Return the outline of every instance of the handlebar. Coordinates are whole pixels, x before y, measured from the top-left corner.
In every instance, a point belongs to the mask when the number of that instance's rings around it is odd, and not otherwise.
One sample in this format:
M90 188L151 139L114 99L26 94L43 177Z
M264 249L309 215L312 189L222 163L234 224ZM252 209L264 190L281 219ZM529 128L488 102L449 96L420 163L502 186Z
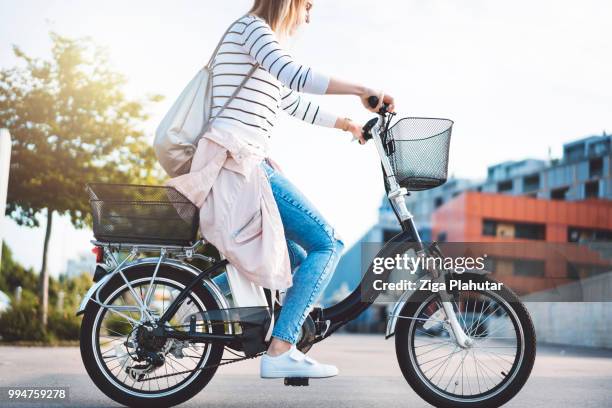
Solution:
M378 118L374 118L370 120L363 126L362 130L363 136L366 141L370 140L374 137L373 136L371 132L372 128L377 124Z
M363 136L366 141L372 139L373 137L371 133L372 128L377 124L378 118L373 118L364 125L362 129ZM379 104L379 98L376 96L370 96L367 101L369 106L373 109ZM383 103L378 113L383 116L387 114L389 106L387 103Z

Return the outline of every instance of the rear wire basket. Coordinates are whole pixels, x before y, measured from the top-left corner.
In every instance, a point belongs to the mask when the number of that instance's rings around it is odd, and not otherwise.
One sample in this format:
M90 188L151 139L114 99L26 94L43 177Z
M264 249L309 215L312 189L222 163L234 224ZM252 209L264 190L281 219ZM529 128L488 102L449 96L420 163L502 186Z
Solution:
M117 243L154 244L160 244L184 246L191 246L196 242L199 220L199 210L195 205L179 192L172 187L121 184L89 183L87 186L93 218L93 229L95 238L99 241Z
M420 191L437 187L445 183L447 179L450 140L453 122L448 119L426 118L417 118L411 117L398 120L386 133L383 140L385 150L388 156L398 184L410 191ZM385 186L388 193L390 187L385 174Z

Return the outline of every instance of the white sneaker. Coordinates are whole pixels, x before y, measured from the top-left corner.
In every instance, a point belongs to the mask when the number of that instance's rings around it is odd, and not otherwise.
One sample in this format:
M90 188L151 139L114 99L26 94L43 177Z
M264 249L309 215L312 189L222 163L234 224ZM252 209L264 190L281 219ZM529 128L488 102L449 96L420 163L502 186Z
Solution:
M270 356L266 354L262 356L260 364L260 374L261 378L293 378L297 377L306 378L324 378L336 376L338 373L338 369L332 365L321 364L304 354L292 345L289 351L277 356Z

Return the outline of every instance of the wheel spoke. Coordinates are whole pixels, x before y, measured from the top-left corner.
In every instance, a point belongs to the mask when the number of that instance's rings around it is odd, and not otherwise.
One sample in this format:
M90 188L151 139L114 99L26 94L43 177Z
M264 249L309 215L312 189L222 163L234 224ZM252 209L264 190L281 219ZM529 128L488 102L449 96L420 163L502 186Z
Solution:
M435 342L422 345L416 346L414 348L426 347L439 344L455 344L454 342L448 341L444 341L440 342Z
M433 352L440 349L440 348L448 346L447 345L447 343L442 343L441 345L432 349L426 351L420 354L416 355L416 357L421 357L426 354Z
M468 353L466 350L461 350L465 352L465 353L461 361L454 372L453 373L450 378L449 381L444 389L447 390L448 387L454 378L458 371L460 367L463 367L463 363Z
M452 353L452 355L446 360L446 364L444 366L444 370L441 372L440 377L436 383L436 385L440 385L439 384L442 380L446 371L450 365L450 364L452 360L455 356L463 351L464 350L457 348L456 352ZM432 377L432 382L435 377L433 375Z

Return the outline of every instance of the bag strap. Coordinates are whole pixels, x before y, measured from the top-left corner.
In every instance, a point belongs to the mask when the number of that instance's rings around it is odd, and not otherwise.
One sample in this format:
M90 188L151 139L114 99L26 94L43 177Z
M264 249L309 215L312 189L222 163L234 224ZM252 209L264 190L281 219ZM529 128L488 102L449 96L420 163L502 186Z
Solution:
M217 117L221 115L224 111L235 98L243 87L244 87L247 81L252 77L259 66L259 63L255 63L241 82L236 88L221 108L219 112L209 121L209 124L213 122Z
M202 135L208 130L215 119L222 114L232 101L233 101L249 79L254 75L255 71L259 68L260 64L256 62L241 82L236 88L221 108L219 112L213 117L209 120L202 132ZM216 56L222 44L225 37L229 32L235 23L239 21L242 17L229 26L216 47L211 58L206 66L209 70L212 62Z
M218 52L226 36L230 31L233 26L243 18L247 16L248 15L245 15L236 20L231 24L230 25L225 32L221 37L208 62L205 67L211 68L209 67L217 55Z

